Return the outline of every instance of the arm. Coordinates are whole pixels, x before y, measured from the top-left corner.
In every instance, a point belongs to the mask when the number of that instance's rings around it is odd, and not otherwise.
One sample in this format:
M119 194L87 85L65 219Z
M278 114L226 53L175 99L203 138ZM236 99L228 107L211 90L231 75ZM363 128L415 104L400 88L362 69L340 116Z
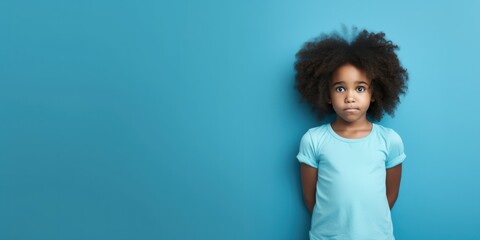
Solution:
M317 172L317 168L315 168L303 163L301 163L301 175L303 194L303 198L306 205L310 213L312 214L316 199L316 194Z
M398 164L398 165L393 167L386 170L386 192L389 205L390 209L392 209L398 196L400 185L401 180L402 164Z

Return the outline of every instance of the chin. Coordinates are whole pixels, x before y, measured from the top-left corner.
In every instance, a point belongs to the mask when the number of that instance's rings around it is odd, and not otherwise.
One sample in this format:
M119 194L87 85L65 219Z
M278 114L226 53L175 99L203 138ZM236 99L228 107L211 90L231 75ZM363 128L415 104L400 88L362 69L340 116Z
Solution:
M350 123L352 123L360 120L360 118L352 117L354 118L350 117L342 117L343 121Z

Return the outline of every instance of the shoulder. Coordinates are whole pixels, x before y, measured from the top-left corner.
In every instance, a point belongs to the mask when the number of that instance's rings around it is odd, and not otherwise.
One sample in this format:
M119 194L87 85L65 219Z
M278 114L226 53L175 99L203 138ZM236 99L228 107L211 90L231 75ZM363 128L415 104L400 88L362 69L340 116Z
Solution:
M377 124L374 123L376 127L377 131L377 135L381 138L389 145L401 144L402 142L402 140L400 136L394 129Z
M305 132L302 138L302 142L308 142L313 145L316 149L317 148L322 145L328 135L328 124L322 124L322 125L310 128Z
M378 133L383 135L384 142L386 147L387 155L386 164L386 168L390 168L395 166L403 162L406 157L404 150L404 145L402 140L399 134L394 130L390 128L378 125L377 124Z
M374 123L375 127L376 125L377 132L378 134L387 137L385 138L400 137L400 136L394 129L378 124Z
M308 129L307 133L313 138L315 139L322 138L327 132L328 134L328 124L322 124L322 125L314 127Z

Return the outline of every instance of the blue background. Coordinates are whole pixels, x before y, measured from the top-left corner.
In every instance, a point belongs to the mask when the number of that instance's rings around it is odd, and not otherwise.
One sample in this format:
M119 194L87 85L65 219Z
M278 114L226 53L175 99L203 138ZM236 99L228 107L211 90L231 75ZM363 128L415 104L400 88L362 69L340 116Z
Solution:
M301 103L294 89L293 57L304 42L323 33L341 29L341 24L385 32L387 37L400 46L399 58L410 74L409 90L393 118L387 117L380 123L395 129L403 138L407 154L399 197L392 213L397 239L479 239L480 192L478 120L480 33L480 3L476 1L369 1L110 1L44 1L4 0L0 2L0 239L286 239L307 239L309 216L302 200L298 162L295 158L301 136L309 128L320 124L308 105Z

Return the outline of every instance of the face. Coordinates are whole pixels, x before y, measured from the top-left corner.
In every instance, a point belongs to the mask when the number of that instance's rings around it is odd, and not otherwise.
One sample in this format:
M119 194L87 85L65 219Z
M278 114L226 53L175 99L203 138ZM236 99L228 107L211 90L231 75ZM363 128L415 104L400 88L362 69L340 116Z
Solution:
M337 115L337 120L342 120L348 123L356 123L366 121L366 114L371 102L373 102L371 84L371 80L368 79L364 71L361 70L350 64L347 64L340 67L333 73L331 82L329 86L329 101Z

